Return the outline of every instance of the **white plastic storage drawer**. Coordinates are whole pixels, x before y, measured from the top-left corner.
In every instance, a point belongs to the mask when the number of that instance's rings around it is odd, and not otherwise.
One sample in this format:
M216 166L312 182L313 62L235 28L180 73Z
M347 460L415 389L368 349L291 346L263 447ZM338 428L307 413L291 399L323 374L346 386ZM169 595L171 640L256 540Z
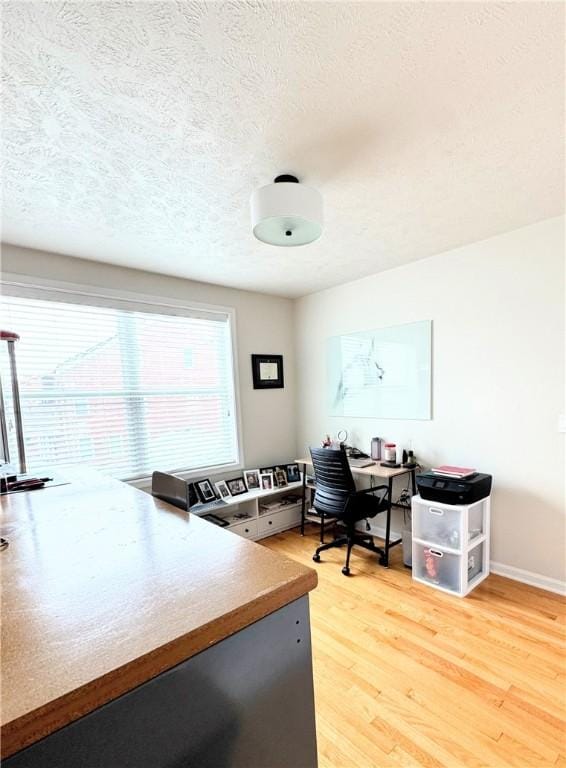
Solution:
M413 540L413 577L422 582L457 593L461 592L461 578L460 573L461 555L449 553L439 548L420 543Z
M488 503L488 499L484 499L479 502L469 507L468 514L468 542L470 543L475 539L485 533L486 507Z
M485 571L484 554L484 543L482 542L468 552L467 557L467 581L468 585L478 576Z
M413 513L412 529L414 538L422 540L438 546L457 550L461 548L461 521L462 515L461 508L456 506L452 507L445 505L436 505L432 502L428 501L413 499L412 509Z
M241 536L252 539L258 537L258 526L257 519L251 519L244 522L229 526L231 527L228 529Z

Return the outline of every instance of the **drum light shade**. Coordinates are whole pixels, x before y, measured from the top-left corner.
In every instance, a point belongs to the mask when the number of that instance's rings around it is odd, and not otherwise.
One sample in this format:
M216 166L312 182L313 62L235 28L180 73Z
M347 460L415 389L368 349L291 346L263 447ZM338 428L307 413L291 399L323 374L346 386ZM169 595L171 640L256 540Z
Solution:
M322 210L322 197L317 190L300 184L295 176L288 175L277 176L273 183L257 189L251 196L251 213L253 232L256 238L267 244L289 247L308 244L319 238L322 232L323 215Z

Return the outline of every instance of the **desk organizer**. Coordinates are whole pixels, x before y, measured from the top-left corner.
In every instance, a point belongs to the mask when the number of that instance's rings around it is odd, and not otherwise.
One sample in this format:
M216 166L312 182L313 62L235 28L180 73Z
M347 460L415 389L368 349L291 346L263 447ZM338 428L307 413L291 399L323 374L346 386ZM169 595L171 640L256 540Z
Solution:
M448 593L463 597L470 593L489 573L490 496L469 505L452 505L424 500L417 494L412 499L412 574L414 580Z

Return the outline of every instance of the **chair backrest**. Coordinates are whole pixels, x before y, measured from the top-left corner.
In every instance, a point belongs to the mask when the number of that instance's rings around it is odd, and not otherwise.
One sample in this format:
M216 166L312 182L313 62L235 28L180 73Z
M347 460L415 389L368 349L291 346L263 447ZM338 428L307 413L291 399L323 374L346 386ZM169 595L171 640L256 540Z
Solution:
M310 449L316 483L316 489L313 505L316 510L332 517L342 517L348 497L355 492L356 488L346 454L344 449L316 448Z

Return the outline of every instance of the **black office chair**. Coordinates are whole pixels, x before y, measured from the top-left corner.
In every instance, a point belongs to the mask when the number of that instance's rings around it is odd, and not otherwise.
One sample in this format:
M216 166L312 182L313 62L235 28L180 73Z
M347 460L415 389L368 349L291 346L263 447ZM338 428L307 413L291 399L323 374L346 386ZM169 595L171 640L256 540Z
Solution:
M313 556L314 562L320 562L320 552L332 548L347 545L346 565L341 569L344 575L350 575L349 561L353 545L361 546L380 555L380 563L384 564L385 552L375 545L371 535L363 534L356 530L356 523L362 520L372 518L388 508L388 487L384 485L357 491L345 450L339 449L320 448L310 450L315 476L316 490L313 504L314 510L323 516L336 518L338 526L345 530L344 534L335 538L332 542L319 546Z

